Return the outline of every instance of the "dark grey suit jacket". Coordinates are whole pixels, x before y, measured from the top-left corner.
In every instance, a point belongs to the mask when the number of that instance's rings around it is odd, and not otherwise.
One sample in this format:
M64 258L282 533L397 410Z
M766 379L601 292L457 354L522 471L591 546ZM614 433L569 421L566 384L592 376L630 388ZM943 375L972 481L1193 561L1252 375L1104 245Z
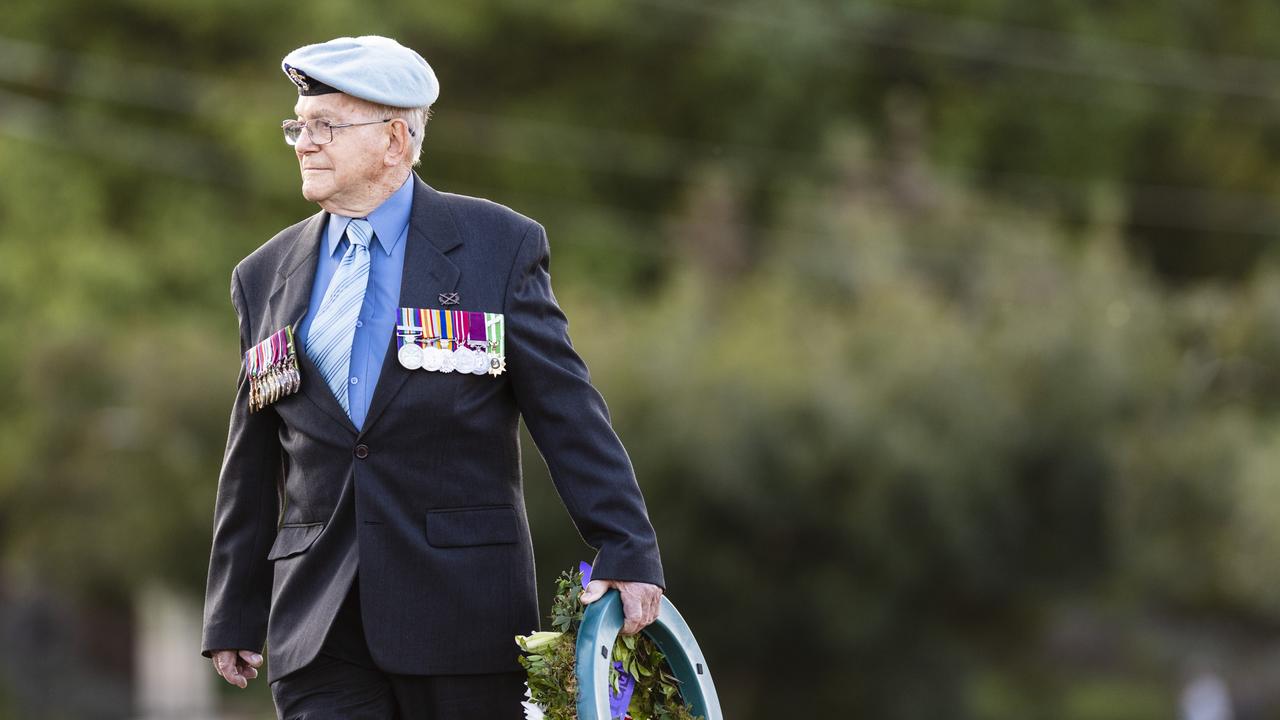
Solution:
M363 624L373 659L386 672L413 674L485 673L518 670L513 636L537 629L538 619L532 550L522 488L517 420L523 415L561 497L584 540L597 550L594 577L664 584L657 543L629 460L610 424L608 412L567 336L567 322L551 291L546 233L538 223L489 201L438 192L416 178L399 306L436 309L441 292L458 292L460 309L505 313L507 372L496 377L406 370L397 363L393 336L362 430L357 431L301 347L302 390L254 414L247 411L248 382L242 365L219 482L205 606L203 650L268 648L269 677L276 679L313 660L358 567ZM281 232L241 262L232 275L231 294L238 317L242 352L287 325L296 329L308 306L326 214L321 212Z

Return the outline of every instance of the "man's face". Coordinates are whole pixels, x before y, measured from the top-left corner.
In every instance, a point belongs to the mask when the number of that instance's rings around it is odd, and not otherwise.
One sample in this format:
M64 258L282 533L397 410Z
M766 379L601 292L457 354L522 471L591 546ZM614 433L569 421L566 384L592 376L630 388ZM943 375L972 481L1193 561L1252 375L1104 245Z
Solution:
M333 130L333 141L317 146L309 131L304 131L294 147L300 166L302 178L302 194L309 201L340 208L346 200L360 198L367 195L374 182L385 170L384 161L387 145L387 125L374 124ZM365 122L378 119L368 103L341 93L331 93L317 96L301 96L295 108L297 119L305 121L322 119L334 124Z

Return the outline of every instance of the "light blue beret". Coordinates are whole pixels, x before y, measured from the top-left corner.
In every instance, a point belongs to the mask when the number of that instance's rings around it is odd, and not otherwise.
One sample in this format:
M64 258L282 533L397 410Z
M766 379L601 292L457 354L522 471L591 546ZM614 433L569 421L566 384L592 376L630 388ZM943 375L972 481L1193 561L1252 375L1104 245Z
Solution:
M439 96L439 84L433 70L421 55L389 38L378 36L339 37L324 43L308 45L290 52L282 61L282 69L298 88L300 95L316 95L339 92L379 104L404 108L430 106Z

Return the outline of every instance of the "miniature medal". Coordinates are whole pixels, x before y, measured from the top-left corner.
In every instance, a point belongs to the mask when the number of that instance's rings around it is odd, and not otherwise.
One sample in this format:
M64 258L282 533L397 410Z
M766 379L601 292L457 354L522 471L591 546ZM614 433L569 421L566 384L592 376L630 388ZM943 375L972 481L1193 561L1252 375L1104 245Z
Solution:
M284 327L245 353L244 362L250 385L248 403L250 412L255 412L295 392L300 388L301 378L297 368L297 357L291 327Z

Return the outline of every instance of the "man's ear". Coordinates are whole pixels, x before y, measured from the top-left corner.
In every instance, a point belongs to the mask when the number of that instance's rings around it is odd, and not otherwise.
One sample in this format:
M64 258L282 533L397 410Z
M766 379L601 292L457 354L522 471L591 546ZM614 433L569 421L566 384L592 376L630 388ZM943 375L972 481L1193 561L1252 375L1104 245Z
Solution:
M389 167L397 166L403 163L405 154L409 146L409 135L407 122L399 117L388 123L390 132L388 138L388 144L384 160L384 164Z

